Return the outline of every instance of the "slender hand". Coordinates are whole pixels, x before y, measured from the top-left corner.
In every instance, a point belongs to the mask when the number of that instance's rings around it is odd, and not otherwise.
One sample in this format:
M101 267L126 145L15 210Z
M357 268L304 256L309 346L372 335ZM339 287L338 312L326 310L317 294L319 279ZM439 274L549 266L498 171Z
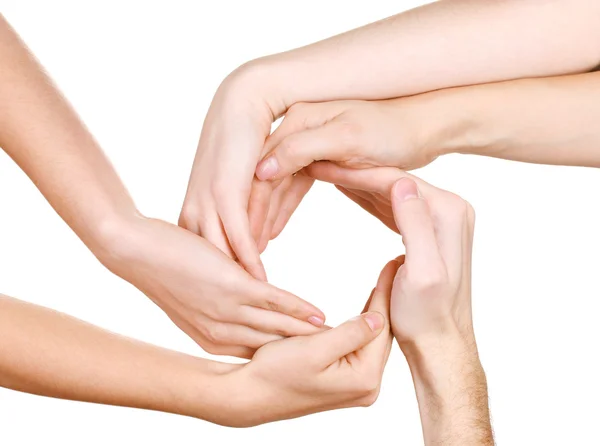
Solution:
M389 322L389 302L392 283L398 264L392 261L384 270L364 314L336 328L309 336L290 338L260 348L251 362L243 365L227 364L194 357L146 344L111 333L57 312L0 295L0 386L29 393L60 398L156 410L192 416L228 426L249 426L337 408L372 404L377 397L384 367L390 350L392 337Z
M600 60L600 2L583 0L475 2L470 0L447 0L433 3L306 47L256 60L236 69L219 87L204 123L179 224L206 238L232 257L236 257L253 276L264 279L265 273L260 260L258 242L270 238L271 227L265 229L264 220L281 229L312 184L305 176L281 182L271 199L272 184L253 180L255 168L264 152L264 145L273 121L298 102L318 102L345 99L387 99L449 87L527 77L546 76L588 71L594 68Z
M27 174L54 208L106 267L140 289L165 311L174 322L204 348L212 353L250 357L256 348L282 336L315 333L325 318L319 310L299 298L253 278L208 242L177 226L141 216L115 171L96 142L6 21L0 15L0 145Z
M359 199L362 194L377 202L379 216L390 216L403 238L406 254L394 280L391 301L391 317L393 333L409 363L417 394L426 445L493 445L485 375L479 359L473 329L471 305L471 258L474 223L474 212L470 205L456 195L441 190L397 169L389 168L376 168L360 170L347 169L328 163L318 163L308 169L315 178L342 185Z

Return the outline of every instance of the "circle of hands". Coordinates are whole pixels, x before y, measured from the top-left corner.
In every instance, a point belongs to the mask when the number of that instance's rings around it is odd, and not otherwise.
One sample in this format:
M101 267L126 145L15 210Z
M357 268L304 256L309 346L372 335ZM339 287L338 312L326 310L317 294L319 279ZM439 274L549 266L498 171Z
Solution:
M167 313L171 320L208 353L252 359L244 365L224 365L224 372L238 375L236 381L248 383L239 397L249 402L266 401L264 394L276 395L278 404L266 404L259 410L244 410L243 400L237 404L240 414L217 422L225 424L250 425L332 409L373 404L379 393L383 372L395 337L405 355L417 354L423 344L434 348L439 335L457 338L476 348L472 329L470 279L474 215L472 207L460 197L437 188L394 166L410 169L422 166L435 159L423 157L418 138L396 130L403 107L390 108L387 102L346 101L295 105L288 109L280 126L270 135L274 113L265 118L263 107L249 107L239 118L240 108L229 108L219 90L205 121L179 226L147 218L129 236L128 251L104 262L111 270L139 288ZM345 195L402 237L407 253L389 262L383 269L361 315L333 329L325 325L325 315L313 305L268 283L259 255L281 231L315 180L332 183ZM254 150L240 151L240 144L250 138ZM247 135L239 129L263 129L265 134ZM226 120L217 119L217 115L232 116Z

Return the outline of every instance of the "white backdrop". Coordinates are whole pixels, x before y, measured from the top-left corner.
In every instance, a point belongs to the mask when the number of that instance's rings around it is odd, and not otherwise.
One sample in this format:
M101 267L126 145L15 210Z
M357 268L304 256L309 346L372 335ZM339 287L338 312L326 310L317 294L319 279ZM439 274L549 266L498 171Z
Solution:
M203 118L218 83L237 65L256 57L302 45L393 14L425 2L414 1L326 2L319 1L285 2L271 0L202 2L182 1L69 1L0 0L0 9L21 34L80 113L112 159L143 213L176 222ZM600 397L598 350L599 275L600 219L598 204L600 173L592 169L538 166L468 156L449 156L418 172L427 181L465 196L477 210L474 275L475 324L482 360L488 376L494 425L499 445L535 445L593 444L597 440L597 402ZM228 429L186 417L43 398L0 389L0 445L204 444L287 445L367 444L383 441L390 444L417 445L421 440L418 412L408 369L399 350L395 347L387 369L380 399L372 408L332 412L245 430ZM163 346L195 354L203 353L137 290L104 269L47 204L22 172L1 152L0 157L0 292L64 311L108 329ZM272 282L318 304L332 323L338 323L360 312L382 266L401 251L400 239L328 185L316 185L279 239L273 242L263 257Z

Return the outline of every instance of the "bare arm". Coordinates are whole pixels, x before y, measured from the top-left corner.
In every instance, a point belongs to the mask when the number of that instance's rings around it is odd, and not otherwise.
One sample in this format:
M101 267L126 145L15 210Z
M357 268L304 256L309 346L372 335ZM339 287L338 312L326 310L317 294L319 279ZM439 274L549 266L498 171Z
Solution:
M286 181L272 194L272 186L253 182L254 171L263 151L273 121L295 103L349 99L386 99L444 88L526 77L548 76L589 71L598 65L600 58L600 3L590 0L507 0L499 1L445 0L430 4L302 48L252 61L235 70L222 84L216 94L204 124L180 220L182 226L205 237L229 255L237 257L247 270L256 277L264 279L265 275L259 254L274 233L278 233L311 185L305 177Z
M241 268L206 241L174 225L140 216L119 177L93 137L9 24L0 15L0 145L27 174L54 208L106 267L138 288L163 309L172 320L201 346L212 353L251 357L255 350L266 343L281 338L280 334L296 335L314 333L323 324L324 315L313 306L295 296L253 279Z
M473 327L471 296L471 259L475 219L472 207L458 196L435 187L413 176L395 168L375 168L355 169L342 167L328 162L311 164L307 170L314 178L334 183L346 195L385 224L400 233L406 249L406 256L401 256L392 291L390 312L393 332L410 366L418 401L426 446L492 446L493 440L489 411L486 379L478 355Z
M234 365L202 359L150 345L109 332L58 312L0 295L0 386L29 393L58 398L162 411L191 416L227 426L245 427L342 407L369 405L375 401L392 340L388 318L391 286L394 271L388 267L382 274L377 290L368 307L369 312L338 327L307 337L290 338L280 342L272 343L259 350L251 363Z
M600 134L596 124L600 116L600 73L593 73L538 79L528 79L485 85L453 89L423 95L422 101L415 97L414 104L425 113L429 111L422 138L422 150L440 154L454 152L468 153L535 163L600 167Z
M432 342L419 344L411 343L403 343L403 350L409 364L415 387L426 445L486 445L493 445L489 408L486 377L480 362L474 340L468 340L461 336L444 336Z

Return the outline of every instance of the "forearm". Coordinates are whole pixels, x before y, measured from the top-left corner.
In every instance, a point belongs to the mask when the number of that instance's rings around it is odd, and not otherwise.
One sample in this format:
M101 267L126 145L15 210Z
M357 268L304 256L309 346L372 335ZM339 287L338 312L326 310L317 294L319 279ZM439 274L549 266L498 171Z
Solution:
M228 425L227 412L223 410L231 402L226 399L231 386L225 383L229 372L236 366L197 358L149 345L108 332L58 312L0 295L0 386L29 393L67 399L156 410L193 416Z
M381 99L404 96L443 88L520 78L589 71L600 62L600 18L600 4L591 0L522 1L480 2L469 0L448 0L433 3L299 49L267 57L249 64L270 85L267 95L276 98L271 105L275 115L281 114L292 104L298 102L317 102L341 99Z
M97 253L105 247L105 238L111 234L119 220L134 216L136 212L134 204L110 163L71 107L62 96L7 22L0 14L0 145L27 174L54 208L88 246Z
M424 151L440 154L456 152L482 155L535 163L600 167L600 134L596 127L600 114L600 72L551 78L527 79L434 92L408 99L417 107L417 115L422 117L421 138Z
M438 339L420 344L402 347L409 363L418 400L425 442L426 445L458 445L465 446L494 445L489 412L486 378L478 356L474 341L466 340L462 336L451 339Z

